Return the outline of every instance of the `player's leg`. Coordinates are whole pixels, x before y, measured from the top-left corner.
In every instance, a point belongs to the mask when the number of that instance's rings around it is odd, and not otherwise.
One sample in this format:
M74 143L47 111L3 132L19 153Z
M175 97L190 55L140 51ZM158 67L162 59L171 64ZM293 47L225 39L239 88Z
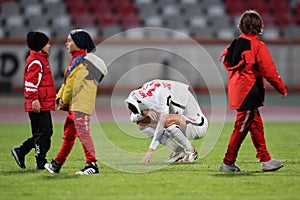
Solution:
M78 135L80 141L84 150L84 153L86 158L86 162L95 162L96 160L95 150L94 145L92 138L90 134L90 126L89 128L90 121L90 116L87 115L82 113L77 112L73 112L75 113L75 125L76 131Z
M60 150L56 156L55 159L58 163L63 164L66 160L74 145L74 144L77 134L74 121L74 117L75 117L72 111L69 111L64 125L64 133L63 142Z
M84 151L86 162L84 168L77 172L75 173L77 174L84 175L88 175L95 174L99 173L99 169L96 163L96 157L94 144L90 133L90 116L83 113L78 112L74 112L75 118L75 128Z
M188 139L192 140L202 138L205 134L207 130L208 126L208 121L205 116L202 112L196 100L191 93L189 93L189 97L187 105L183 113L183 118L184 118L187 125L186 132Z
M185 133L187 125L183 116L182 115L174 114L166 114L168 115L164 115L162 121L164 122L164 126L166 131L165 134L166 134L180 145L184 148L185 152L185 157L181 160L184 162L192 162L196 159L198 154L197 153L191 143L187 137Z
M46 169L51 173L59 173L61 166L63 165L72 149L74 145L75 140L77 135L74 122L74 115L72 111L69 111L65 122L64 125L64 133L63 142L61 147L55 158L50 163L46 163L45 166Z
M271 158L267 149L264 134L264 129L262 120L258 110L257 111L253 119L253 122L250 128L251 138L253 143L255 147L257 152L256 156L259 160L260 158L260 162L265 162L270 160Z
M14 157L17 164L23 169L25 169L26 168L25 163L25 157L35 146L34 142L35 140L33 134L34 136L34 132L36 132L38 122L36 121L34 117L31 117L35 114L39 114L38 113L30 112L28 112L29 120L30 118L32 136L25 141L24 141L20 147L16 147L11 150L12 154Z
M51 137L53 133L52 124L51 114L50 111L42 111L39 113L38 122L39 120L38 130L35 134L35 139L36 157L37 169L44 169L44 165L47 163L46 156L46 155L50 148L51 142Z
M182 158L184 153L184 149L179 145L175 142L169 138L164 134L160 140L159 142L164 145L168 147L172 152L166 161L167 162L175 162ZM151 127L145 127L144 125L142 129L139 125L140 130L146 135L150 138L153 138L155 130L155 128Z
M253 120L253 111L251 110L238 110L237 112L236 119L233 132L229 141L228 147L220 169L223 172L238 172L242 171L240 168L235 165L235 163L240 147L246 136Z
M264 134L264 129L262 119L258 110L257 111L254 117L253 122L250 128L250 130L252 141L255 147L257 152L256 157L260 159L261 164L263 172L264 171L273 171L277 170L285 165L285 161L283 161L272 159L267 149Z

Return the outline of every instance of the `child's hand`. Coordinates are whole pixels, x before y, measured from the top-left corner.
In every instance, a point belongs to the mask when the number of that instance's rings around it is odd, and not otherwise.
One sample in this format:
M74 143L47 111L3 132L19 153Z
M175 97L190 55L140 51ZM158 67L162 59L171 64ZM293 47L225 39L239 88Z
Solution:
M35 100L33 101L32 102L32 106L33 112L38 113L40 112L40 108L41 108L39 100Z
M68 105L63 103L62 99L59 99L59 105L61 110L65 110L66 112L68 109Z
M287 93L283 94L285 95L281 95L281 98L285 98L287 95Z

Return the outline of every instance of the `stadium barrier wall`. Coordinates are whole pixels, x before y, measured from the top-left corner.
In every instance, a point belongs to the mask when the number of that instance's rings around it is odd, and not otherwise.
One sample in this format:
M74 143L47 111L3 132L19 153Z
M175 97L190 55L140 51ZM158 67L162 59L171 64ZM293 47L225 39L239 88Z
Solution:
M136 88L142 83L153 78L157 78L177 80L187 82L193 86L196 90L205 91L206 84L192 64L196 63L200 68L206 72L207 79L213 80L218 77L214 73L209 73L212 67L217 67L222 77L225 87L227 83L227 72L223 69L223 65L219 61L219 57L223 49L228 45L230 41L210 40L198 40L196 44L188 40L174 40L170 39L158 40L136 40L116 39L109 42L104 42L101 40L97 40L97 50L96 54L101 56L108 66L109 70L109 74L102 82L102 92L110 93L121 78L123 83L117 88ZM18 93L22 92L23 82L23 68L28 51L25 41L20 41L13 40L9 41L1 41L0 50L0 87L1 93ZM300 84L300 69L297 64L300 63L300 41L268 41L267 44L279 72L291 91L299 92ZM70 58L63 41L51 41L51 45L49 61L52 69L56 87L59 87L63 80L63 76L64 70L69 63ZM212 86L216 89L223 87L217 84Z

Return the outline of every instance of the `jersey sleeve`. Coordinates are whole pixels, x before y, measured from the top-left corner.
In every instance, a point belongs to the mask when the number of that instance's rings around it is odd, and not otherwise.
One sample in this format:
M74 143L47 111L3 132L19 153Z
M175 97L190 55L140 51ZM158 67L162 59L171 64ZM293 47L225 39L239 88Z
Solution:
M158 111L156 112L160 113L160 118L166 114L169 114L170 104L171 98L172 98L170 90L169 90L165 88L161 88L157 89L155 97L156 103L153 104L153 110ZM150 144L149 148L154 150L158 147L159 143L160 140L164 132L164 125L161 120L159 120L154 133L151 144Z
M143 118L144 120L144 116L140 114L135 114L131 112L130 117L130 121L133 122L137 122L142 120Z
M33 100L37 100L38 98L38 89L41 79L42 79L43 69L41 62L38 60L33 60L28 66L26 70L26 72L24 76L24 87L25 95Z
M259 49L258 50L257 58L258 66L260 67L259 69L262 75L278 92L282 95L286 94L287 92L286 86L279 75L275 65L269 51L264 43L261 43L261 45Z
M156 150L156 148L157 148L159 144L159 140L160 140L164 132L163 124L161 122L161 120L160 120L157 125L155 130L154 135L152 139L151 143L149 147L151 149Z

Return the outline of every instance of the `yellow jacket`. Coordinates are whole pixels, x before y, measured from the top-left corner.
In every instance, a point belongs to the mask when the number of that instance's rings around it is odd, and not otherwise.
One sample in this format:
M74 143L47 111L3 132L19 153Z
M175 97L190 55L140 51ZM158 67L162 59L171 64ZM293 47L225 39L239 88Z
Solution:
M58 99L62 99L63 103L68 105L68 110L81 112L86 114L91 115L94 109L95 105L96 98L97 92L97 86L94 80L89 80L85 79L89 73L84 64L80 63L70 74L62 85L58 92L56 99L57 104L59 102ZM62 109L60 105L58 104L58 109Z

